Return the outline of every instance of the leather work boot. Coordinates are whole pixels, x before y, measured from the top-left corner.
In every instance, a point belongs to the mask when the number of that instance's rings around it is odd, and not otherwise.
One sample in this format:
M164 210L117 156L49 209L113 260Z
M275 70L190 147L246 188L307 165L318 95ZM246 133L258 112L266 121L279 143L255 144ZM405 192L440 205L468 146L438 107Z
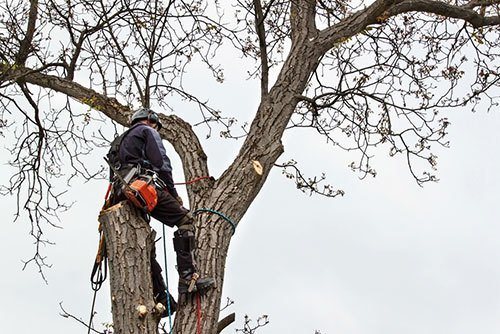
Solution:
M194 273L185 275L186 278L179 277L179 283L178 288L179 294L187 293L200 292L202 293L209 289L213 288L215 285L215 279L209 277L205 278L200 278L198 273Z
M177 268L179 275L179 286L178 284L179 294L183 294L195 292L203 292L215 286L215 279L209 277L201 278L196 269L194 257L194 247L195 242L194 234L191 230L179 228L175 233L173 241L177 259Z

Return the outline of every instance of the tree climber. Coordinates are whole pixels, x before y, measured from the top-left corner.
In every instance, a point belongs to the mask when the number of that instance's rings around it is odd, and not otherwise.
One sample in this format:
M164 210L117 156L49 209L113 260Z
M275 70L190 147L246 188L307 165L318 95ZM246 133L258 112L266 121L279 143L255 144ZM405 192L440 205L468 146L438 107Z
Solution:
M162 126L157 113L147 108L143 108L136 111L131 118L131 127L111 143L111 147L107 156L112 169L110 174L113 190L110 200L111 205L125 199L122 185L124 178L132 175L132 179L145 175L149 175L153 177L157 195L157 203L150 215L162 223L171 227L178 226L174 234L173 243L176 254L177 268L179 275L178 291L179 295L197 291L202 292L211 288L215 285L215 280L211 278L200 278L197 272L194 256L195 238L195 229L193 217L189 211L183 207L183 203L175 188L172 175L172 167L158 131ZM153 287L153 291L156 301L166 305L167 301L166 285L161 274L162 269L155 258L155 251L154 246L151 256L151 267ZM168 294L170 298L171 312L175 311L176 307L175 300ZM119 176L114 175L113 169Z

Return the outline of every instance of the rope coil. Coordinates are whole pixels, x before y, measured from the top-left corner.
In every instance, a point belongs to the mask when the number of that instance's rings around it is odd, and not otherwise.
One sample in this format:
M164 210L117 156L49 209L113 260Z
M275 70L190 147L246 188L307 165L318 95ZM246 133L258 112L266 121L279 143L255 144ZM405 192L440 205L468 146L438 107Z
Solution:
M193 212L194 215L196 215L202 212L206 212L210 213L215 214L222 218L232 226L233 236L236 230L237 224L227 216L220 212L212 209L204 208L200 208Z

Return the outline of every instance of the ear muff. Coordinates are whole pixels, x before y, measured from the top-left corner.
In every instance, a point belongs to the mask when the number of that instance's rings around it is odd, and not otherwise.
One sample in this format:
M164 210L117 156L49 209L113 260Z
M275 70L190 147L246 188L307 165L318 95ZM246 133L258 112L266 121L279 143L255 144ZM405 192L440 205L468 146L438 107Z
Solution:
M149 122L156 123L158 122L158 117L156 113L154 112L150 112L148 115L147 119Z
M159 119L159 117L157 113L153 111L150 111L148 115L147 119L149 122L157 124L159 131L162 127L162 125Z

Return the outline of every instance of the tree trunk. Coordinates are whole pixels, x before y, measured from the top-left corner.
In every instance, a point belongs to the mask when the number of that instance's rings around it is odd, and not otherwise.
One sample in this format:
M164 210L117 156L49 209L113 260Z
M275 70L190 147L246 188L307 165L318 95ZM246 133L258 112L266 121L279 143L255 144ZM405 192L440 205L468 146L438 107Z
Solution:
M131 333L136 334L154 334L158 333L159 316L155 309L152 286L150 256L154 242L155 234L145 220L141 218L136 209L126 202L122 202L101 212L99 218L105 239L110 271L110 282L114 333L119 334Z
M191 204L195 209L206 208L215 210L230 218L235 224L239 222L259 192L274 164L283 151L280 139L298 102L298 96L303 92L308 77L317 66L319 61L318 51L310 47L307 36L298 36L276 82L266 98L261 103L248 135L236 159L219 179L205 187L196 188L196 191L188 189ZM199 262L198 266L202 275L216 278L217 287L201 298L201 307L198 312L195 298L177 311L175 323L176 334L216 334L224 277L226 259L233 231L229 222L217 214L203 212L197 214L197 244L196 257ZM260 172L255 169L253 162L258 162L263 168Z

